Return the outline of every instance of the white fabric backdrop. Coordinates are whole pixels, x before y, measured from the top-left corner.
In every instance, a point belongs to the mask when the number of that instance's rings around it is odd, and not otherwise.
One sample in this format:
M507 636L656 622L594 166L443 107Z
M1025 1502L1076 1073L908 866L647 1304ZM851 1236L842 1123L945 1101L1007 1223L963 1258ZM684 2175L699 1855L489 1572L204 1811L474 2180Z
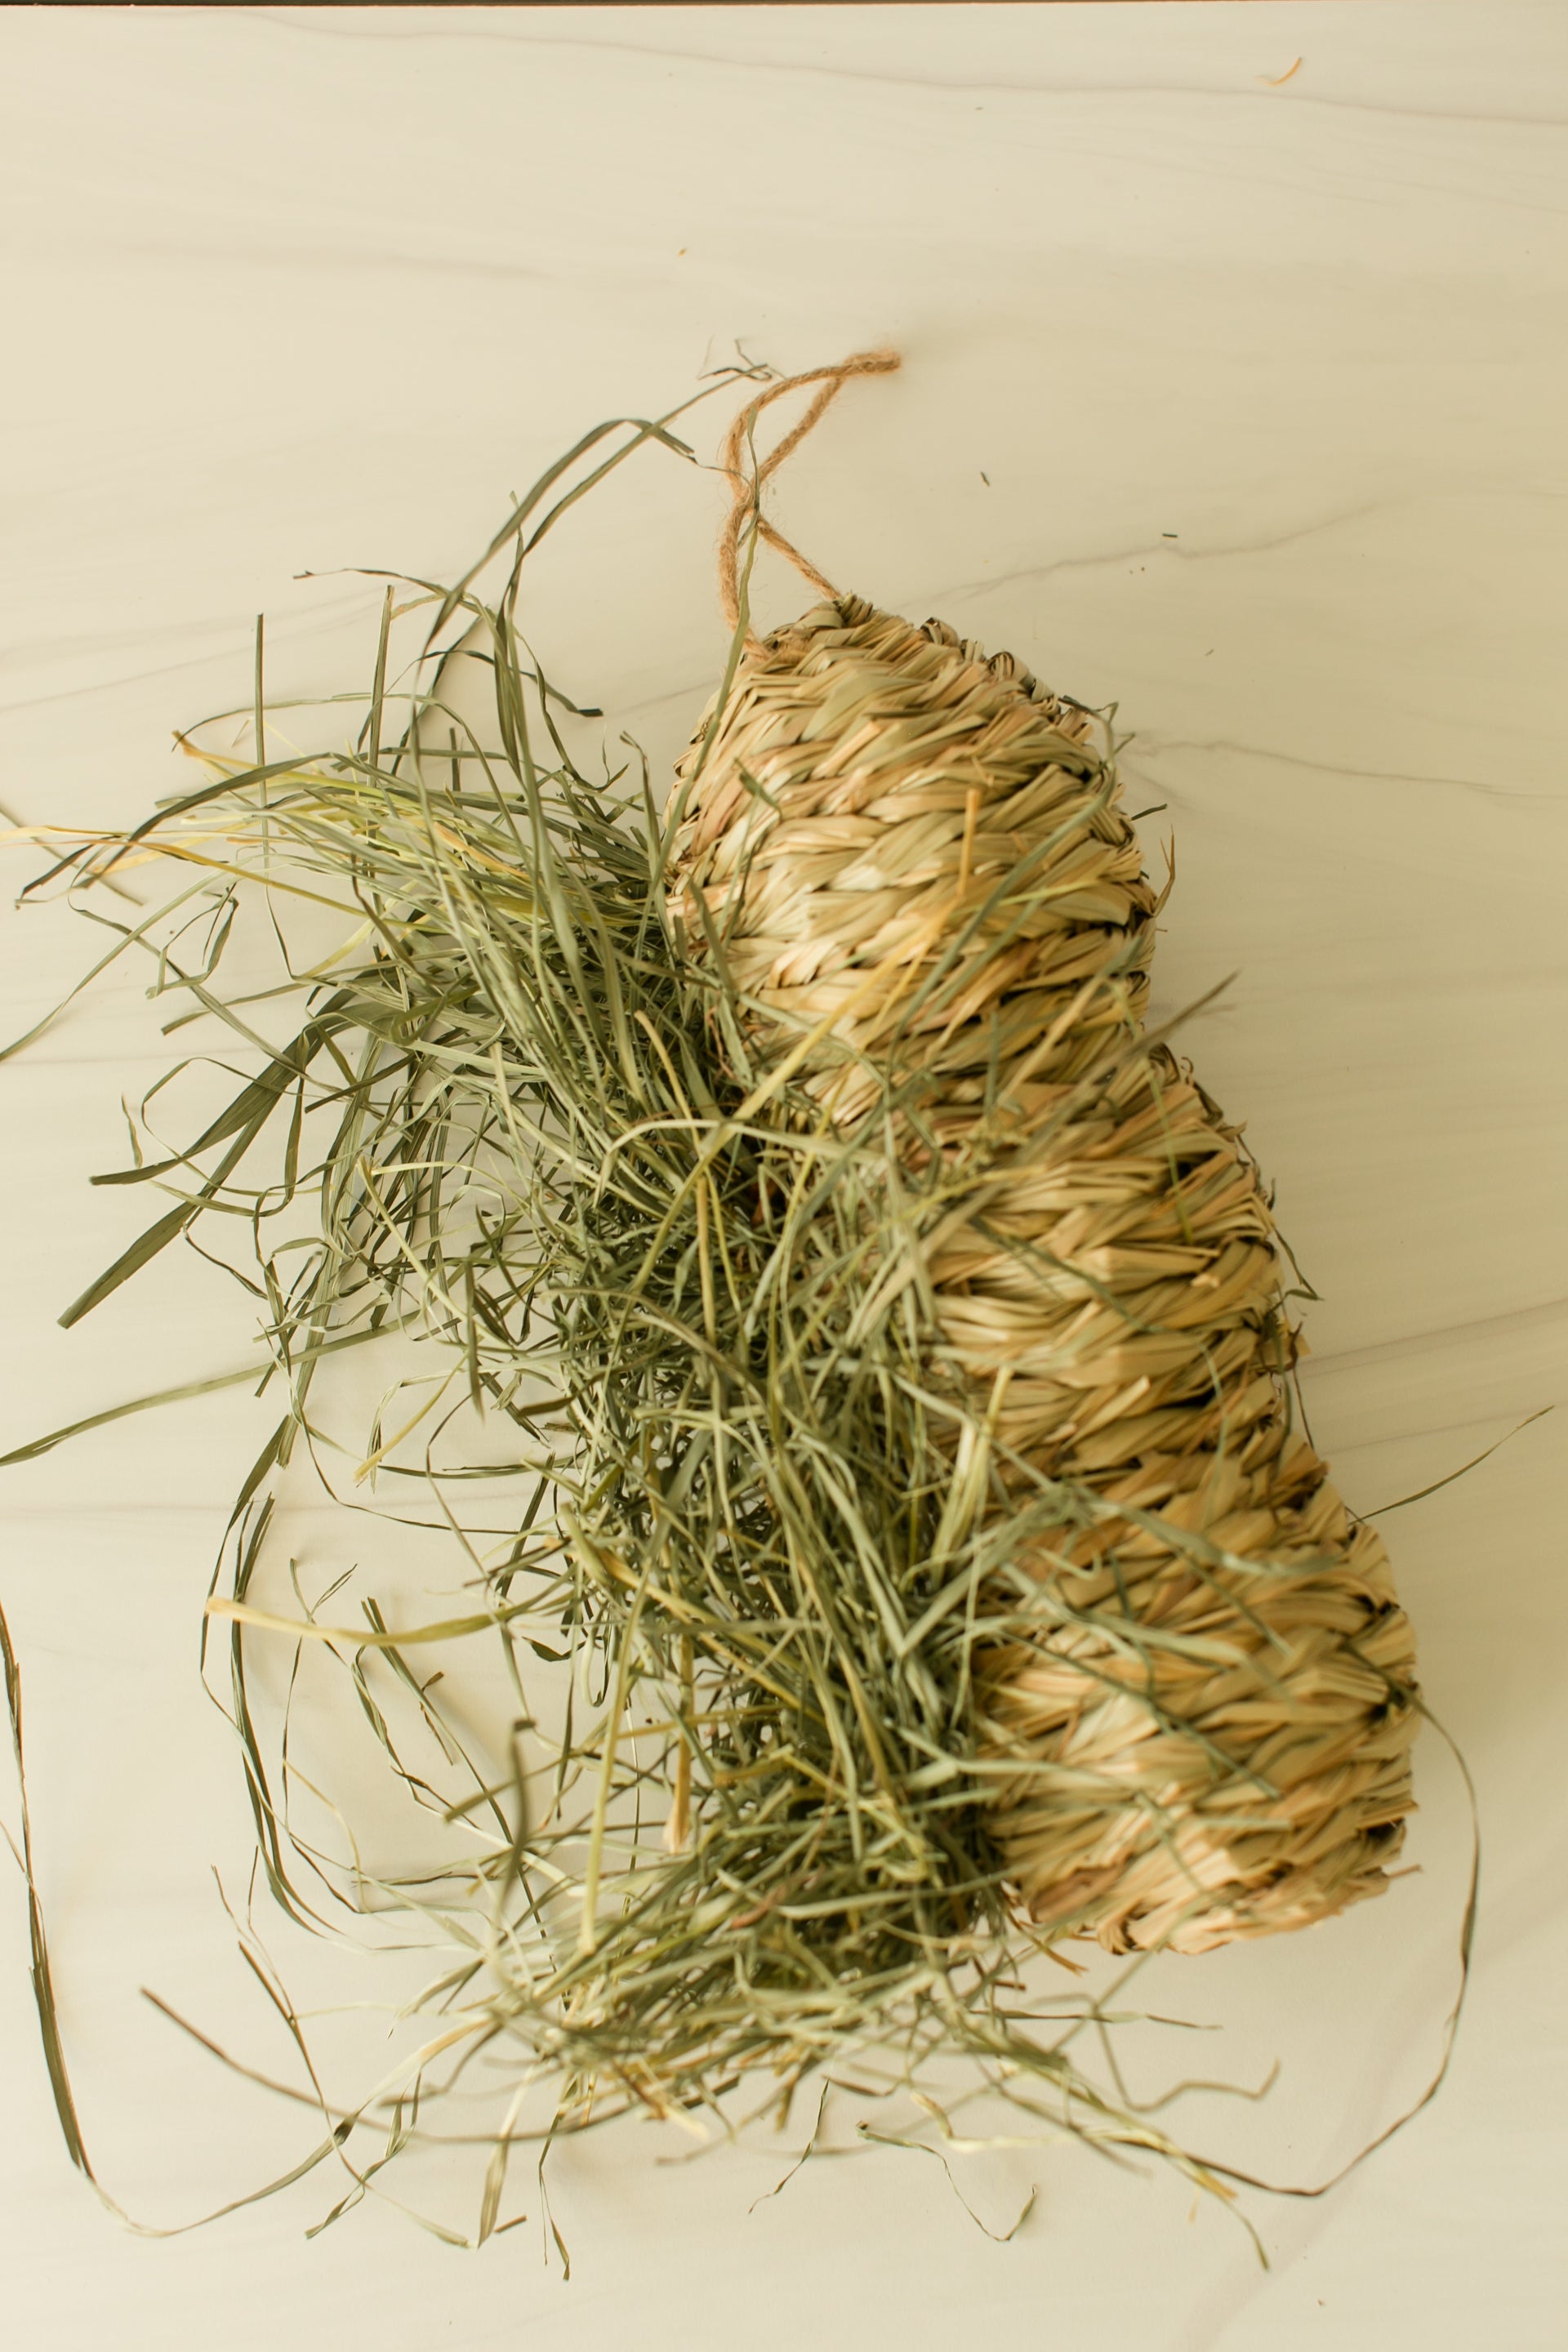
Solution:
M851 390L780 487L781 520L834 578L918 618L934 610L1089 701L1119 698L1152 852L1173 827L1180 866L1157 977L1167 1006L1239 975L1189 1047L1278 1182L1282 1222L1317 1286L1308 1400L1347 1495L1368 1508L1441 1476L1564 1391L1562 640L1568 512L1562 431L1568 344L1568 20L1552 5L1262 5L747 8L7 10L1 24L5 541L0 796L27 824L127 822L172 784L169 730L247 695L253 614L266 607L276 686L332 687L363 662L374 592L333 569L381 562L447 576L483 544L513 490L600 416L672 404L733 342L791 370L888 338L907 355L900 379ZM1327 2200L1251 2204L1275 2267L1170 2179L1124 2176L1066 2148L971 2165L965 2192L995 2222L1037 2182L1037 2211L1005 2248L975 2231L933 2165L888 2153L813 2168L750 2215L785 2152L659 2167L637 2131L561 2156L553 2192L577 2274L543 2267L539 2217L470 2260L373 2207L310 2242L319 2184L166 2244L123 2236L71 2172L56 2130L29 1998L21 1893L0 1886L0 2258L16 2342L62 2352L534 2343L655 2351L1091 2340L1111 2352L1561 2347L1566 2123L1562 1419L1544 1419L1464 1481L1385 1523L1434 1706L1466 1748L1480 1790L1488 1859L1471 2012L1438 2103ZM106 2183L144 2220L179 2221L295 2160L310 2120L218 2071L138 1998L149 1983L266 2067L283 2065L210 1879L243 1892L249 1827L234 1745L196 1683L194 1637L212 1554L266 1410L238 1391L115 1426L0 1477L1 1591L24 1657L39 1869L82 2118ZM120 973L1 1075L7 1303L0 1449L124 1396L241 1360L244 1306L198 1259L176 1252L70 1334L54 1318L144 1220L144 1197L86 1189L125 1150L119 1108L169 1056L139 978ZM1418 1875L1348 1919L1264 1948L1161 1966L1160 1998L1228 2028L1201 2071L1283 2076L1226 2142L1285 2179L1319 2179L1421 2087L1452 1990L1467 1831L1453 1769L1429 1736L1419 1749ZM528 614L544 659L668 762L721 657L710 562L721 499L711 478L650 458L554 541ZM96 946L63 909L5 917L5 1034L39 1016ZM364 1964L268 1933L320 2001L363 1998ZM782 618L800 595L771 572L763 609Z

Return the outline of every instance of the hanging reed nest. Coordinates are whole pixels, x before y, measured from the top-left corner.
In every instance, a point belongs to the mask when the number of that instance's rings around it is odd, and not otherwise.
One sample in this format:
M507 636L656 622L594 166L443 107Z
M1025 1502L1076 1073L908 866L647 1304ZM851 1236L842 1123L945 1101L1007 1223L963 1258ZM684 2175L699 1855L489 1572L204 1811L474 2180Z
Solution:
M851 596L834 596L760 642L752 635L681 766L673 905L697 948L710 940L756 1013L749 1034L763 1068L788 1059L795 1082L841 1133L884 1131L940 1208L891 1278L919 1284L930 1318L930 1380L968 1407L952 1476L997 1522L1046 1486L1082 1486L1108 1507L1094 1526L1042 1533L983 1596L980 1610L1018 1619L1010 1636L978 1647L973 1665L976 1724L994 1782L988 1820L1016 1898L1046 1930L1092 1933L1113 1952L1163 1944L1185 1952L1312 1923L1384 1888L1412 1804L1413 1642L1379 1535L1350 1516L1300 1425L1290 1379L1296 1355L1269 1199L1240 1134L1145 1018L1157 911L1101 719L934 619L919 628ZM725 556L731 621L741 618L730 555L767 477L844 380L837 375L791 438L746 481L739 448L773 391L748 409L729 452L741 488Z

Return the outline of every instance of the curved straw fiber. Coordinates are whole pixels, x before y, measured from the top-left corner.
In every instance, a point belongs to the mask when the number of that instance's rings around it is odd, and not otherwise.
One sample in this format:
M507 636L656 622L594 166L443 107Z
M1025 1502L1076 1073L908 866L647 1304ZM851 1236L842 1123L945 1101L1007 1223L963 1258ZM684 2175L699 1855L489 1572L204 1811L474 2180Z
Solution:
M983 1614L1014 1612L1010 1636L982 1646L974 1668L984 1754L1000 1766L990 1822L1017 1897L1042 1927L1092 1932L1113 1951L1163 1943L1186 1951L1312 1922L1383 1888L1411 1802L1412 1642L1378 1535L1351 1518L1291 1414L1293 1350L1268 1200L1237 1130L1143 1021L1157 907L1097 720L936 621L921 629L846 595L746 648L712 732L711 712L687 759L673 898L694 937L720 940L733 983L761 1007L752 1038L848 1133L892 1121L904 1166L941 1175L945 1212L919 1251L931 1321L930 1378L970 1408L952 1475L999 1521L1047 1482L1082 1482L1109 1507L1097 1526L1041 1533L982 1599Z

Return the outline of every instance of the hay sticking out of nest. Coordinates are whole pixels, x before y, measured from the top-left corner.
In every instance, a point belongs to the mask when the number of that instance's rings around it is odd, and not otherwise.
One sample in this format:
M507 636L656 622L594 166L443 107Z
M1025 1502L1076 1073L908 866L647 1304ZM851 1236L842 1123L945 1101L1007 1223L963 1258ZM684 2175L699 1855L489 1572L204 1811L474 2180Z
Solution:
M760 1006L747 1034L763 1066L789 1053L796 1083L841 1132L891 1145L932 1206L884 1269L888 1291L918 1286L929 1319L928 1379L967 1407L943 1528L1003 1528L1027 1502L1067 1482L1111 1507L1088 1528L1048 1528L985 1580L978 1608L1008 1632L978 1643L972 1667L983 1757L998 1777L986 1817L1013 1886L1040 1926L1093 1932L1113 1951L1165 1943L1184 1951L1310 1923L1383 1888L1410 1805L1413 1648L1378 1535L1351 1520L1291 1413L1293 1349L1268 1200L1237 1132L1143 1021L1156 908L1097 721L938 622L921 629L845 597L748 648L721 711L704 719L688 763L674 906Z
M511 567L498 594L412 584L400 614L435 611L425 650L395 696L391 593L359 737L331 755L205 760L205 782L130 835L68 847L61 865L82 885L157 856L192 861L199 880L126 933L158 979L255 1044L254 989L227 1005L213 975L245 895L341 908L343 940L308 973L298 1028L184 1153L144 1155L119 1179L173 1190L177 1203L69 1311L80 1316L202 1219L254 1238L280 1421L236 1507L229 1585L215 1601L270 1885L302 1919L333 1874L295 1832L246 1682L258 1640L312 1644L344 1665L344 1704L367 1707L409 1790L436 1790L443 1766L401 1764L399 1721L445 1741L450 1870L376 1880L374 1897L442 1943L420 2048L322 2150L372 2192L378 2166L430 2133L441 2091L501 2083L479 2237L494 2228L508 2151L635 2112L731 2127L736 2087L754 2083L777 2117L818 2069L942 2116L1000 2098L1009 2127L1153 2153L1222 2196L1226 2180L1079 2059L1106 2004L1017 1974L1070 1936L1186 1949L1318 1918L1379 1887L1409 1802L1410 1643L1376 1537L1350 1522L1291 1418L1291 1352L1268 1205L1239 1139L1145 1021L1155 912L1100 719L999 657L838 596L760 643L746 620L763 463L726 541L736 624L728 674L662 814L645 781L591 782L568 750L572 709L521 645L515 614L524 554L587 486L650 438L689 455L664 420L640 424L574 488L552 467L489 548ZM395 1332L421 1337L450 1374L363 1459L426 1490L468 1552L463 1607L399 1629L367 1595L360 1630L266 1604L272 1503L302 1437L319 1450L331 1356ZM471 1769L415 1655L479 1638L499 1643L518 1707L510 1750ZM474 1452L441 1453L450 1391L509 1439L489 1506L453 1513L487 1476ZM199 887L210 945L193 976L172 950ZM727 462L740 463L773 386L738 420ZM345 1864L336 1886L353 1911L370 1883ZM298 1204L315 1199L320 1232L302 1247Z

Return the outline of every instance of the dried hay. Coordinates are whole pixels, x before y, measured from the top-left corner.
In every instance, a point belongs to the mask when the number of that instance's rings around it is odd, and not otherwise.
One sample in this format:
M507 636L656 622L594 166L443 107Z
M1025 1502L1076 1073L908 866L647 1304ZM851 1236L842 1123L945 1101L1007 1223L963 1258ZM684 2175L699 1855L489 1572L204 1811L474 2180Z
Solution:
M779 2122L810 2078L919 2105L870 2137L903 2145L1000 2100L1010 2130L1154 2154L1223 2198L1246 2176L1196 2157L1080 2053L1123 2012L1036 1965L1078 1935L1141 1957L1307 1924L1382 1887L1410 1803L1411 1644L1377 1536L1348 1516L1298 1424L1290 1327L1269 1205L1240 1139L1146 1016L1156 913L1100 718L932 622L921 630L816 582L829 600L761 642L749 631L749 573L760 540L794 553L761 515L761 486L848 377L895 364L876 354L763 392L738 417L725 460L739 490L721 560L733 630L726 677L661 811L644 776L591 781L568 744L576 714L522 643L515 612L525 555L588 488L649 440L690 457L666 418L598 429L544 475L460 582L390 590L362 727L340 751L269 753L258 642L252 761L202 751L203 781L126 835L58 839L57 875L87 892L148 864L180 883L163 912L100 918L172 994L257 1055L264 996L295 999L297 1025L192 1143L143 1150L109 1181L150 1184L174 1202L66 1314L77 1321L184 1233L247 1239L278 1424L237 1498L215 1621L269 1887L301 1925L374 1907L436 1942L416 2049L356 2105L279 2084L321 2109L328 2135L288 2180L322 2163L350 2176L329 2221L372 2193L388 2160L440 2137L447 2095L494 2095L489 2162L477 2239L496 2230L509 2154L635 2113L730 2133L743 2084ZM268 1606L274 1497L292 1462L323 1458L328 1360L393 1333L416 1336L437 1362L378 1415L362 1458L464 1547L461 1613L394 1625L379 1602ZM256 1643L332 1658L406 1789L450 1830L450 1865L375 1877L301 1838L250 1686ZM225 995L216 976L238 905L340 910L339 942L272 990ZM418 1653L497 1643L518 1708L505 1756L470 1758ZM34 1890L35 1984L62 2126L85 2171ZM803 423L761 463L751 442L762 409L799 383L821 386ZM389 652L394 620L424 610L429 633L405 678ZM128 1405L16 1449L24 1460ZM247 1943L303 2053L302 2023ZM21 1765L19 1675L5 1670Z

